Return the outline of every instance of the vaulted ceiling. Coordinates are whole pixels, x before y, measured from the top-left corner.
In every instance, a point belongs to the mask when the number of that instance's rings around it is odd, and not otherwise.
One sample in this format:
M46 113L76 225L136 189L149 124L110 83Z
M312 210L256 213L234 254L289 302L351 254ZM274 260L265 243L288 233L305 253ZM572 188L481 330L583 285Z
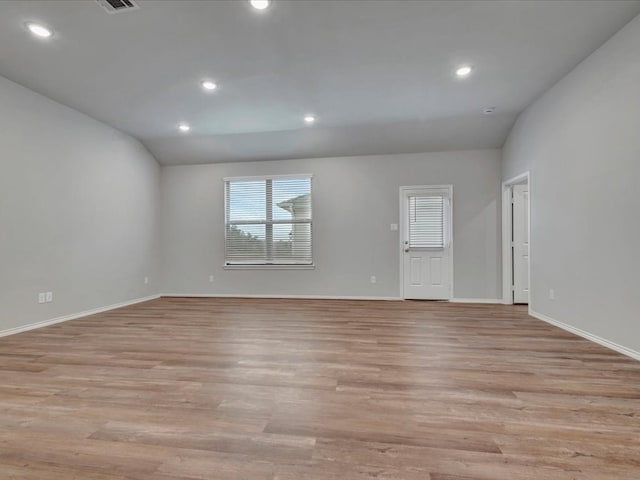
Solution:
M253 10L247 1L137 0L139 10L109 15L92 0L0 1L0 74L140 139L162 164L198 163L501 147L518 113L640 12L640 1L532 1L274 0L266 11ZM23 26L29 21L43 22L55 31L49 40L34 39ZM462 80L454 75L457 65L472 64L472 75ZM219 85L215 92L205 93L199 82L207 77ZM302 118L311 112L318 120L309 126ZM186 134L177 130L180 121L192 126ZM484 107L496 107L493 115L483 115Z

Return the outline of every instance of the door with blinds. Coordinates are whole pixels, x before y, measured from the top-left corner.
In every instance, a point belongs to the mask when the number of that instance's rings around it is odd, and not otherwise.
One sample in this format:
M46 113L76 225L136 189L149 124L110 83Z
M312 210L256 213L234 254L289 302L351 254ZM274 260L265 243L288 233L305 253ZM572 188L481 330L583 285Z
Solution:
M403 298L408 299L447 300L451 298L451 276L452 197L452 186L438 186L436 187L401 187L402 223L402 282Z

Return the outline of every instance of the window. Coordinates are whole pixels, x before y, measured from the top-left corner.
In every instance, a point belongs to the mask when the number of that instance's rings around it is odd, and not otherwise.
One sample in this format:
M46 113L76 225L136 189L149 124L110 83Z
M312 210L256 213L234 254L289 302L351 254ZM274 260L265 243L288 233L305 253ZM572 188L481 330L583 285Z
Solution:
M307 175L253 178L233 178L225 179L225 264L229 266L238 265L312 265L312 227L311 176Z
M409 244L410 248L419 248L442 249L446 247L448 242L447 233L447 228L445 220L448 206L448 199L441 194L435 194L426 196L409 196L409 220L408 224L409 230Z

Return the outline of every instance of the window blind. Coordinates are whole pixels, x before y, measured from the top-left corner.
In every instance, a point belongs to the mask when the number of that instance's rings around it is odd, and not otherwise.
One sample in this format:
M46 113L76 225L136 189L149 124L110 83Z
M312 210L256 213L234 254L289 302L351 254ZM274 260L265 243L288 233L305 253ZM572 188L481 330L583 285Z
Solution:
M225 264L230 265L312 265L312 227L311 176L289 176L242 179L225 179Z
M409 196L409 248L436 248L441 249L445 247L446 243L446 228L445 219L446 197L439 194L438 195L418 196Z

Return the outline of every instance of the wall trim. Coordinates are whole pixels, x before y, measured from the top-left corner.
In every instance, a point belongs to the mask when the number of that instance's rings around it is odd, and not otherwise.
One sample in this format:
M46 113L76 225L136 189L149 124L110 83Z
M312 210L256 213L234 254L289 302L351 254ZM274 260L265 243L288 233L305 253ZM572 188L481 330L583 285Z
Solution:
M622 354L636 360L640 361L640 352L628 348L578 328L552 318L544 314L542 314L531 309L529 309L529 315L581 337Z
M177 297L192 298L252 298L275 299L301 299L352 300L369 300L392 301L401 301L401 297L373 296L343 296L321 295L295 295L273 294L201 294L179 293L164 293L159 296L165 298Z
M488 304L503 304L503 299L487 298L451 298L449 301L452 303L467 303Z
M143 297L102 307L62 316L22 326L12 328L0 331L0 337L12 335L64 322L112 310L119 308L160 298L160 295L150 295L152 296Z
M394 296L346 296L324 295L300 295L278 294L214 294L168 293L163 293L159 297L168 298L174 298L178 297L191 298L252 298L275 299L315 299L320 300L324 299L329 300L362 300L385 301L403 301L403 298ZM454 303L498 304L502 304L502 299L486 298L453 298L447 301Z

